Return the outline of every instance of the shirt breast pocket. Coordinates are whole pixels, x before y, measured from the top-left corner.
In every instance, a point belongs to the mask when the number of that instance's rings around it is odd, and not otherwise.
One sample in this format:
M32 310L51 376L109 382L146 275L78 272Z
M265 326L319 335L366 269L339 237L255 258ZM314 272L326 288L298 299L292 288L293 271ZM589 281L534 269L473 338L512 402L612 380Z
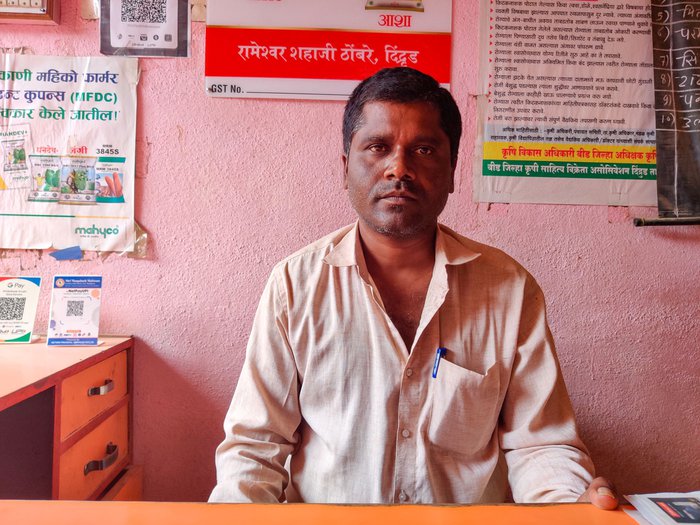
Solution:
M483 449L488 444L496 427L500 408L500 387L499 368L497 363L491 366L484 375L456 365L442 358L439 366L437 377L431 380L432 398L431 416L428 431L428 437L431 443L447 452L465 455L472 455Z

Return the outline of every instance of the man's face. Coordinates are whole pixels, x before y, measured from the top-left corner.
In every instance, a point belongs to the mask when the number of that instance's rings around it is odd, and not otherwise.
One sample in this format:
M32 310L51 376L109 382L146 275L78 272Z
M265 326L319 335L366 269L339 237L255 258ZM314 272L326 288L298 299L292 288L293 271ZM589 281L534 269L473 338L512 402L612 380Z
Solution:
M432 232L453 188L454 168L451 163L449 139L440 126L438 110L428 103L412 103L370 102L363 107L362 125L352 138L348 155L343 155L344 173L344 186L348 193L352 205L358 214L361 223L379 233L398 238L408 238L428 232Z

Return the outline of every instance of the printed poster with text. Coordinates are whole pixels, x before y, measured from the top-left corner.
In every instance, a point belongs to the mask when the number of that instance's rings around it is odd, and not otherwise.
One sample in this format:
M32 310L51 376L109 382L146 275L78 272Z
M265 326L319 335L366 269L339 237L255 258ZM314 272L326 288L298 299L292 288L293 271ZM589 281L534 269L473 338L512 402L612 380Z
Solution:
M132 251L134 243L134 176L137 66L137 59L120 57L65 57L0 54L0 249L59 249L79 245L82 250L111 251Z
M606 1L481 0L481 92L487 94L479 97L479 139L476 152L474 197L476 201L567 204L631 205L655 206L657 201L654 97L650 5L646 0Z
M323 0L208 0L207 7L205 71L207 93L213 97L313 99L345 100L358 82L385 67L409 66L430 74L447 88L450 81L452 0L408 1L348 0L342 2Z

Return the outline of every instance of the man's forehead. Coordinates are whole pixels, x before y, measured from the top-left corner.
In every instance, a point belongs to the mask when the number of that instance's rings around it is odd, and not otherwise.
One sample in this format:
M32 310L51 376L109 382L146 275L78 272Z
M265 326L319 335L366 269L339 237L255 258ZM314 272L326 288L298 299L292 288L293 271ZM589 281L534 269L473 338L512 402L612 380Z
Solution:
M410 118L411 122L428 131L442 132L440 125L440 115L438 109L428 102L410 102L372 101L365 104L356 128L355 134L362 132L366 133L381 130L389 132L405 122Z
M439 118L439 112L437 107L432 103L425 101L401 102L395 101L375 100L365 103L362 110L362 115L365 116L372 114L377 115L387 115L393 113L401 113L410 112Z

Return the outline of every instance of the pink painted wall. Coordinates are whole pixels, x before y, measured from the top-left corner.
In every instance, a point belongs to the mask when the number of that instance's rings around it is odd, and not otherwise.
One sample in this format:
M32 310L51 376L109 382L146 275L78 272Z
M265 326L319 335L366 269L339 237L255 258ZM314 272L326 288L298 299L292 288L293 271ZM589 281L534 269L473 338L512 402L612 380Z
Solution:
M40 274L47 279L56 272L103 273L106 287L102 319L103 333L135 334L135 460L145 466L145 497L157 500L205 500L214 483L213 452L222 435L221 424L243 360L246 341L257 300L272 265L286 255L354 218L341 186L340 139L342 103L209 99L203 90L204 26L193 24L192 59L142 59L139 90L136 219L151 235L148 260L91 256L88 261L59 263L39 251L7 251L0 254L0 273ZM612 478L623 492L698 489L700 465L700 279L700 227L633 228L631 216L655 216L656 210L579 206L489 205L472 203L471 154L474 144L477 31L477 1L455 2L453 92L466 118L456 189L442 220L464 234L507 250L529 268L546 292L551 325L582 433L602 474ZM0 47L28 46L35 54L98 55L98 22L81 20L78 0L63 0L60 27L0 26ZM37 323L45 327L49 296L45 290Z

